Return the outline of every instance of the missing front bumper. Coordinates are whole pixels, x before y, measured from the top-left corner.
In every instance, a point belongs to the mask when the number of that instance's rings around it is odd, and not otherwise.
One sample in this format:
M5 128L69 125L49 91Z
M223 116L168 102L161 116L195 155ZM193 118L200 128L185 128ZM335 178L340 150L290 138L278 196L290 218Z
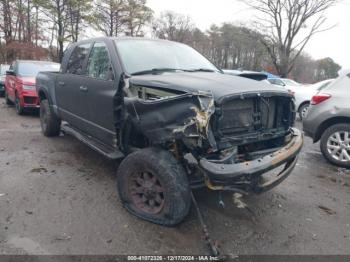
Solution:
M292 129L292 138L290 142L282 148L270 154L265 155L257 159L240 163L232 164L228 164L216 163L204 158L200 160L200 167L205 174L208 187L214 190L230 190L235 191L260 193L268 190L274 187L283 181L292 171L296 164L298 155L303 145L303 135L298 129ZM282 171L275 176L263 182L261 178L263 174L276 168L281 166L285 165Z

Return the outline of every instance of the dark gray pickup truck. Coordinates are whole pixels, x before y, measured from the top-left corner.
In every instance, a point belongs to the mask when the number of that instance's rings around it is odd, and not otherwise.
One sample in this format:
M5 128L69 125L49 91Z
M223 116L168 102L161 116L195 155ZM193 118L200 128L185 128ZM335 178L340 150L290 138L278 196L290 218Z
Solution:
M123 159L117 171L117 181L120 198L125 208L138 217L161 225L173 225L181 222L188 213L191 203L191 188L206 186L213 190L226 190L243 194L263 192L277 185L289 175L294 167L303 142L302 134L292 127L295 119L295 110L292 96L287 92L264 83L225 74L192 48L182 44L163 40L152 40L141 38L96 38L72 44L66 50L59 73L43 72L38 74L36 82L41 103L40 116L42 131L45 136L58 136L61 131L74 136L99 152L112 159Z

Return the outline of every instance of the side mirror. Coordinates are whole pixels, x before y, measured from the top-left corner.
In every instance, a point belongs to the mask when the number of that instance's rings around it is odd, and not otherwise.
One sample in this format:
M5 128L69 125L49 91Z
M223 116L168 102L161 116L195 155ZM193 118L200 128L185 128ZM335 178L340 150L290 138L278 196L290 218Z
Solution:
M14 71L12 70L7 70L6 73L6 75L10 75L15 76L16 75Z

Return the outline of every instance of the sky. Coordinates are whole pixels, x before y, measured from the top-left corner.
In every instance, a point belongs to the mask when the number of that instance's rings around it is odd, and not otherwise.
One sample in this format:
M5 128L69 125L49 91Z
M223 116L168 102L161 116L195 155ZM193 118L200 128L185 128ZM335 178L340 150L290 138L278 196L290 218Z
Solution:
M254 11L238 0L148 0L148 6L155 11L155 15L159 15L162 11L169 10L186 15L190 16L197 27L203 30L208 29L212 23L219 24L224 22L245 23L249 24L255 15ZM314 36L304 50L311 55L314 59L318 59L328 57L332 58L345 69L350 69L350 0L342 0L344 1L326 12L327 19L326 26L337 25L330 30Z

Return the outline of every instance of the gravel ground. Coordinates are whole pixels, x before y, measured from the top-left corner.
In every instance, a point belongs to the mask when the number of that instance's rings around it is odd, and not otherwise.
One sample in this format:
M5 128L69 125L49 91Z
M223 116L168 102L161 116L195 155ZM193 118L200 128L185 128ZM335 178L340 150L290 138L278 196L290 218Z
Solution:
M194 208L182 224L173 228L160 227L138 219L124 210L119 201L116 190L116 171L118 163L107 160L70 136L64 136L49 139L41 135L39 121L37 114L17 116L14 109L5 105L4 98L0 101L0 254L140 254L208 254ZM327 164L319 150L319 146L307 138L297 166L289 178L276 188L262 195L245 197L244 201L248 204L249 209L239 209L234 205L231 194L224 194L225 208L219 207L217 194L203 189L195 193L213 239L217 239L225 254L350 254L350 171Z

